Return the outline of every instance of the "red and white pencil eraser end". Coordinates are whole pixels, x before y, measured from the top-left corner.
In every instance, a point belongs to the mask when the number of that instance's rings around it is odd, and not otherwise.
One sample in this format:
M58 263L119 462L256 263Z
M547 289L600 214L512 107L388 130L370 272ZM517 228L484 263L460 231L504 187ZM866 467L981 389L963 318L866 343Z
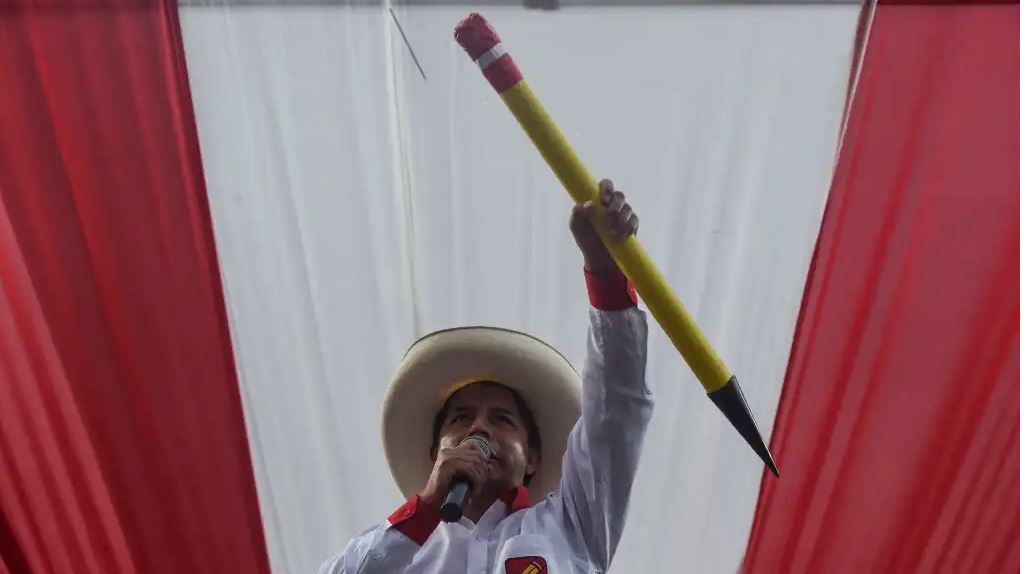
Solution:
M454 34L456 40L474 61L500 42L498 34L482 15L476 12L472 12L460 21L455 29Z

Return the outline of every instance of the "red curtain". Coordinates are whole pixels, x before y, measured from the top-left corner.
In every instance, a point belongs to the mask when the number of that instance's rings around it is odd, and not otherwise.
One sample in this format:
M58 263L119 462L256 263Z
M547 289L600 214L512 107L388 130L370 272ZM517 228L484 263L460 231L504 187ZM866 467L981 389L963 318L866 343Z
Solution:
M1018 6L882 6L878 7L810 275L772 442L784 476L763 482L743 571L758 573L857 573L1018 572L1018 397L1019 234L1018 131Z
M0 572L121 573L268 572L268 566L217 264L174 0L7 0L0 9L0 424Z

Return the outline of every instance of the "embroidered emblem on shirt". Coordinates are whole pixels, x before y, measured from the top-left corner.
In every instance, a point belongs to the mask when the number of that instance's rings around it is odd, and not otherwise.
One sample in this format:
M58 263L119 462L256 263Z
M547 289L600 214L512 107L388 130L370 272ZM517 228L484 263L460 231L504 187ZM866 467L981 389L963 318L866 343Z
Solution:
M541 557L519 557L506 560L505 565L505 574L547 574L547 565L545 560Z

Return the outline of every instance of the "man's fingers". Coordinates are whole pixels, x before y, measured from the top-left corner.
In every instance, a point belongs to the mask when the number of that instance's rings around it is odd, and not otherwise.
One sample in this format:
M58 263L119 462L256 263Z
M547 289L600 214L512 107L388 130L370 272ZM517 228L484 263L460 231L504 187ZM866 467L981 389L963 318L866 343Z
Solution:
M634 214L632 209L628 204L624 204L619 212L616 213L613 218L613 224L618 230L622 230L628 227L630 221Z
M599 196L602 205L607 206L615 192L614 185L609 179L602 179L599 184Z
M449 458L462 459L466 459L470 453L480 453L479 447L476 443L469 441L457 445L443 450L440 452Z
M456 451L463 460L483 460L485 458L481 449L477 443L473 441L469 441L459 445Z
M484 458L477 461L460 461L456 469L456 475L464 475L473 483L475 490L480 489L487 480L487 464Z
M610 217L613 214L618 214L626 204L625 197L621 191L615 191L609 201L605 208Z
M616 195L606 210L607 221L610 235L617 236L622 229L628 222L632 215L632 209L625 201L624 197Z
M477 474L477 483L481 488L488 480L488 467L487 463L482 465L476 465L475 471Z
M482 476L482 471L487 463L481 459L479 460L456 460L456 467L462 471L475 474L475 477L469 477L472 478L477 478Z
M486 463L484 459L476 460L471 460L453 459L451 467L451 476L465 476L471 481L476 484L482 483L486 476Z
M584 218L588 220L593 216L597 209L596 204L592 201L588 201L584 203L576 205L574 208L576 215Z
M457 460L484 464L488 461L488 457L484 456L482 450L474 443L471 442L464 445L454 451L454 458Z

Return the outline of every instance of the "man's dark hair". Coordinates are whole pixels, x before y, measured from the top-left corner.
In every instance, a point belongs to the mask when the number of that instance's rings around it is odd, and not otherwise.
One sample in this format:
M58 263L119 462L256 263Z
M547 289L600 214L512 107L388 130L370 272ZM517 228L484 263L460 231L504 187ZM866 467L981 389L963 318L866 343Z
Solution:
M491 381L479 381L478 384L487 384L501 387L509 391L513 396L519 416L527 430L529 448L541 453L542 441L535 420L527 404L518 392L502 384ZM436 414L434 419L432 433L433 439L432 443L431 454L435 454L439 445L440 434L449 407L453 398L461 389L452 394ZM524 485L529 485L534 475L526 475L523 481Z

